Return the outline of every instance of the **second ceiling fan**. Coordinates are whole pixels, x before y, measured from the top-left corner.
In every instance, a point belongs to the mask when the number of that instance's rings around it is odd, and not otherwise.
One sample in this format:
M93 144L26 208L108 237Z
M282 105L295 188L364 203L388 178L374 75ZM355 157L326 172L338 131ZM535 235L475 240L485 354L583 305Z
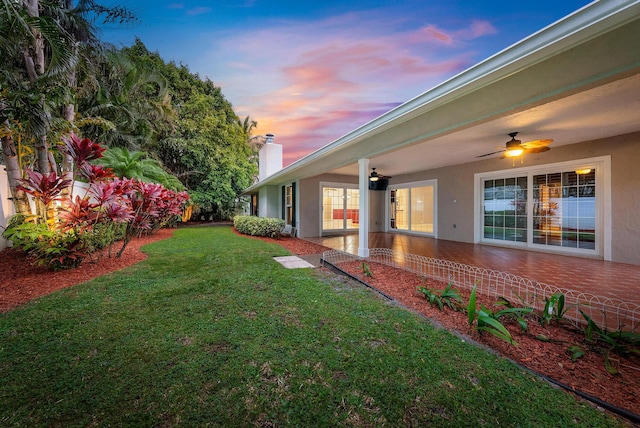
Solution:
M503 157L509 157L511 158L520 156L526 153L541 153L550 150L549 145L554 141L551 139L542 139L525 142L516 139L518 132L512 132L508 134L512 139L506 142L504 148L498 147L500 150L495 151L478 156L478 158L484 157L499 153L503 153Z

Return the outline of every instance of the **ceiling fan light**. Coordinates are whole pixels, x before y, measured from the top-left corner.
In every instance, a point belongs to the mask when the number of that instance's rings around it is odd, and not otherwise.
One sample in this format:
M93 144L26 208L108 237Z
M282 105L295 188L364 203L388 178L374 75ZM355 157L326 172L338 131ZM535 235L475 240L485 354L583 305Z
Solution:
M576 169L575 172L576 174L581 175L589 174L592 170L591 168L579 168L581 169Z
M517 157L522 155L524 151L522 148L512 148L514 149L509 149L504 152L504 156L507 157Z

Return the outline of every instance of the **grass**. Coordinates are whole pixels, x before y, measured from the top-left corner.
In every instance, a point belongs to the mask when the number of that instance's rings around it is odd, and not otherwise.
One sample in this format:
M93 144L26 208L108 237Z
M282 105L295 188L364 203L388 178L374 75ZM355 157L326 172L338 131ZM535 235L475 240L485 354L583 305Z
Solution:
M227 228L187 228L178 230L174 238L144 247L150 259L133 267L51 295L0 316L0 426L280 426L586 426L616 426L620 423L568 394L549 386L516 366L431 325L417 315L380 299L376 294L330 274L308 269L286 270L271 258L288 254L282 247L235 235Z

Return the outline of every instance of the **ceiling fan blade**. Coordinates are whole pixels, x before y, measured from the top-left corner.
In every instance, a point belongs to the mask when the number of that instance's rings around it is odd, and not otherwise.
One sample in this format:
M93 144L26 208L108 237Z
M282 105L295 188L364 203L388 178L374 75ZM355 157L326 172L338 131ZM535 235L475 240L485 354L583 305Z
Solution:
M534 147L525 149L526 152L529 153L538 153L545 152L550 150L550 147L546 146L541 146L543 147Z
M522 147L526 149L532 149L546 147L551 144L554 140L552 139L542 139L540 140L535 140L527 142L521 144Z
M495 154L504 152L505 150L503 149L477 156L476 157L476 158L480 158L490 156Z

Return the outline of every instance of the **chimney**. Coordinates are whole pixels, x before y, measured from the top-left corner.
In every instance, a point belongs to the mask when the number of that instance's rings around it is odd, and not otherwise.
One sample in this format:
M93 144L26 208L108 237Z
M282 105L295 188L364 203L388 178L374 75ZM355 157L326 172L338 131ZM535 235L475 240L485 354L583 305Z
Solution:
M263 145L259 153L259 181L263 180L269 176L281 170L283 166L283 149L282 145L274 143L275 138L274 134L268 133L265 137L266 144Z
M275 138L274 134L269 133L265 135L265 140L267 144L273 144L274 142L274 138Z

